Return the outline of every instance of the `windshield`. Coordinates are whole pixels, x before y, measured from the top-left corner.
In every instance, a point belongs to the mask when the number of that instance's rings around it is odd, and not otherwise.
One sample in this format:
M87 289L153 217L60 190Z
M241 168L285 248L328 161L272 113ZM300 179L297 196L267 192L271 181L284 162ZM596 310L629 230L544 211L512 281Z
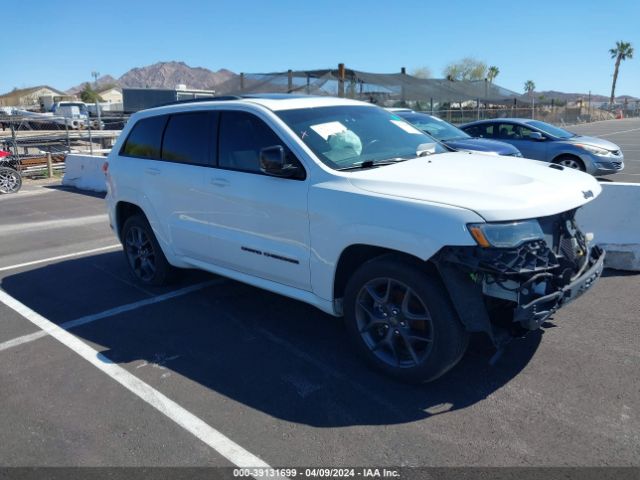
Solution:
M434 139L414 127L398 116L380 108L371 106L354 106L350 105L309 108L280 111L275 112L324 163L334 169L347 169L360 165L374 166L379 162L404 160L417 157L426 144L430 144L429 153L442 153L446 151L441 145L434 143Z
M455 139L467 138L471 138L468 134L454 126L438 118L425 114L412 112L410 113L399 113L400 116L408 121L421 130L429 134L439 140L444 142Z
M576 134L554 126L544 122L534 120L526 122L527 124L553 136L562 139L566 139L571 138L576 136Z

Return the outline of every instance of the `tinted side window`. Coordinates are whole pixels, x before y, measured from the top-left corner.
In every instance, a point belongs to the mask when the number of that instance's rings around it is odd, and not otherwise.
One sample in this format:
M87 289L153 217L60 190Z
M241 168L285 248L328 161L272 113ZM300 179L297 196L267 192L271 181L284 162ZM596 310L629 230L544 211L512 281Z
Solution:
M165 132L162 147L162 160L199 165L212 165L212 147L215 141L216 131L213 121L214 115L209 112L193 112L191 113L176 114L170 116Z
M219 133L219 154L218 163L219 167L252 172L260 172L259 157L260 150L266 147L277 145L282 145L287 153L288 150L282 141L268 125L254 115L245 112L235 111L226 111L221 113Z
M121 154L127 156L155 159L160 159L162 134L168 117L163 115L142 119L135 124L124 145Z
M480 138L489 138L493 136L493 124L478 124L480 125L475 125L463 128L463 130L467 133L473 137Z
M514 124L503 123L499 125L498 134L498 138L502 139L511 140L519 140L528 139L532 131L532 130L526 127L520 125Z

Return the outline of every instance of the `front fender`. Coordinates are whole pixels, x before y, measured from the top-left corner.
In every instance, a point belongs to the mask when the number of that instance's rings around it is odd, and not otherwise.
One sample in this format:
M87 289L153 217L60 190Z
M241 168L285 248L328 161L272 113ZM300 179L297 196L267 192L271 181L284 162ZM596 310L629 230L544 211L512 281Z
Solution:
M482 218L474 212L456 207L370 193L363 193L361 189L352 191L343 184L341 190L328 185L315 186L311 189L309 199L310 223L310 264L312 291L325 300L333 300L333 284L338 261L342 253L350 246L358 244L384 248L405 253L426 261L447 245L476 245L466 227L466 223L483 222Z

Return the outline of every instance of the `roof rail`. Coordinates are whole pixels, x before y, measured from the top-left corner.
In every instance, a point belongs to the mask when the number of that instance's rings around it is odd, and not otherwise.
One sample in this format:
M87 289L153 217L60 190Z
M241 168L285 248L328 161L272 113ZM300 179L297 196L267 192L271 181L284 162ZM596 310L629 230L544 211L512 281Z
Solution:
M218 96L204 97L185 99L169 102L156 106L159 107L179 104L190 103L217 101L241 100L243 97L232 95L227 95L225 96Z

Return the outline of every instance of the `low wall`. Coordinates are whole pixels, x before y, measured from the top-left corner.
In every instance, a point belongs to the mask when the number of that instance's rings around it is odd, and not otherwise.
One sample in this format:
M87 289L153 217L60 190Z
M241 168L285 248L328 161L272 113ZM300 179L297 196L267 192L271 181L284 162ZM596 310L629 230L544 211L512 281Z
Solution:
M580 209L576 217L579 225L584 232L593 232L595 236L595 242L603 247L607 252L605 267L623 270L640 271L640 184L604 182L602 184L603 189L601 194L594 200Z
M73 187L84 190L89 190L99 192L107 192L105 175L102 169L103 165L108 157L102 156L75 154L70 154L66 156L65 165L65 173L62 182L63 185Z

